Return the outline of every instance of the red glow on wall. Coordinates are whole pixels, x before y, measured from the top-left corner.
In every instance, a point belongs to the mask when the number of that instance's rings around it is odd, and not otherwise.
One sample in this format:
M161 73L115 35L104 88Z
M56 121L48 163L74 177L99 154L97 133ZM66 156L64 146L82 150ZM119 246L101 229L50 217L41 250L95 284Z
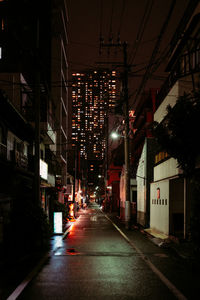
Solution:
M120 176L122 167L118 166L114 166L113 164L109 166L108 175L109 179L108 182L108 186L112 184L113 181L120 181Z

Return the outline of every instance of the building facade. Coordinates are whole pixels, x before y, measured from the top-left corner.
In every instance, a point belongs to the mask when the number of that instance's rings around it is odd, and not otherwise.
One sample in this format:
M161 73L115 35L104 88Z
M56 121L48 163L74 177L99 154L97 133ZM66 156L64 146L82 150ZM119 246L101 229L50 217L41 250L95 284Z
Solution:
M116 71L99 70L97 71L89 71L82 73L74 73L72 76L72 99L73 103L72 118L72 141L79 144L80 152L81 157L92 160L102 160L105 156L105 148L106 140L105 142L106 119L109 109L114 108L116 95Z
M105 154L107 139L107 122L109 110L114 109L116 97L116 72L107 70L91 70L80 73L76 73L72 74L72 143L77 147L82 165L89 177L87 179L92 186L94 181L98 179L98 173L102 174L102 164L105 158L106 152Z
M53 129L56 135L56 144L50 147L56 154L58 160L61 165L61 172L58 177L64 187L67 183L67 151L69 142L68 135L68 119L69 115L68 113L69 109L68 84L68 60L67 56L68 38L68 26L69 22L68 17L68 12L66 2L66 0L60 0L58 1L53 1L52 7L51 40L51 87L52 107L51 114L55 113L55 117L56 121L55 125Z
M24 199L25 195L33 201L37 199L39 205L45 212L51 221L53 208L52 201L59 200L64 202L64 188L59 192L58 199L54 199L56 194L51 192L55 190L57 178L63 187L67 185L67 159L66 148L68 132L68 98L67 85L68 67L66 55L67 50L67 30L68 22L66 1L52 1L46 0L42 2L36 1L25 1L21 0L16 3L9 1L0 1L0 18L1 22L0 33L0 109L1 113L0 118L0 162L4 168L0 168L0 175L4 180L4 184L0 186L0 232L1 240L5 239L5 224L9 225L11 215L13 207L20 206L20 200Z
M178 165L177 160L169 156L164 150L158 152L155 157L153 172L154 172L154 178L151 184L150 203L150 229L170 237L170 235L186 239L189 235L192 212L191 206L192 188L189 182ZM193 91L199 87L200 58L199 53L199 47L200 41L199 37L200 19L200 6L196 4L196 8L190 16L188 20L181 23L182 30L182 39L172 43L173 47L168 65L166 69L170 74L162 87L158 96L161 103L154 115L154 120L159 123L164 122L167 112L167 107L169 104L172 108L176 106L176 102L180 97ZM199 167L196 165L196 173ZM176 31L175 36L178 36Z

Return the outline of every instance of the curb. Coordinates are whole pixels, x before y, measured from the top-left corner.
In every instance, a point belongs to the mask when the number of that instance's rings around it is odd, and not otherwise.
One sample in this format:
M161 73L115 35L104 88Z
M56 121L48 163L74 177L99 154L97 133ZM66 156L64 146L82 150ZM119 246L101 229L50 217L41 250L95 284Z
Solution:
M68 234L70 231L72 224L70 224L67 228L62 237L62 239L65 239Z

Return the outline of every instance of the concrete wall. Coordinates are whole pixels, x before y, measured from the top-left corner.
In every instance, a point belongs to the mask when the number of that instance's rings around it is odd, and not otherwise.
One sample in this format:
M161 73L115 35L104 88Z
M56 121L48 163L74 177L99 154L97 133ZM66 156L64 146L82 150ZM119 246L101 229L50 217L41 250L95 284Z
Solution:
M176 82L167 95L164 100L160 105L156 111L154 115L154 121L156 121L159 123L163 120L167 113L167 111L166 109L169 104L172 108L175 105L178 98L180 96L184 95L185 91L187 93L191 91L192 90L192 86L191 77L189 76L186 77L184 77L184 80L180 80Z
M124 165L121 172L120 183L120 216L121 220L124 220L125 218L125 176Z
M121 172L121 175L119 185L119 194L120 196L118 200L119 202L118 206L120 217L123 221L125 218L125 201L126 195L125 184L125 180L124 165ZM131 211L131 216L132 220L136 221L136 202L133 198L132 192L135 191L137 192L137 183L136 179L132 178L130 178L130 193Z
M174 176L175 176L181 173L181 171L178 167L177 169L177 160L173 158L171 158L167 160L154 167L154 181L157 181L162 179L167 178Z
M162 180L164 181L156 182L151 184L150 201L150 228L154 229L155 231L163 233L167 235L169 234L169 180ZM159 195L158 193L158 188L160 191Z
M167 235L172 234L176 234L178 230L183 231L183 181L176 176L183 172L178 168L177 160L173 158L170 158L163 162L162 162L154 167L154 181L150 187L150 228ZM154 120L160 123L163 120L167 113L167 107L169 104L172 108L176 103L178 97L191 90L192 86L191 79L190 77L184 77L184 81L180 80L174 85L164 100L158 108L154 115Z
M146 182L144 178L146 178L146 174L147 150L147 143L145 142L141 156L139 162L136 177L137 175L137 222L142 225L145 226L146 207L146 203L147 189Z
M165 99L160 105L154 114L154 121L158 122L159 123L163 120L167 113L167 111L166 109L168 105L174 106L178 98L179 92L179 84L177 81L174 86L172 88L169 93L165 98Z

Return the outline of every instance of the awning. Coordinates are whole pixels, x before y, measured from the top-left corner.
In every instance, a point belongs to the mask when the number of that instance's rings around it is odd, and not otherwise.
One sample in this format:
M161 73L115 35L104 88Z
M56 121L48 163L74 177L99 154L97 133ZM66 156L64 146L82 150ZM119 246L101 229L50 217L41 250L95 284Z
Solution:
M45 188L54 187L52 185L46 182L44 182L42 181L40 185L40 187Z

